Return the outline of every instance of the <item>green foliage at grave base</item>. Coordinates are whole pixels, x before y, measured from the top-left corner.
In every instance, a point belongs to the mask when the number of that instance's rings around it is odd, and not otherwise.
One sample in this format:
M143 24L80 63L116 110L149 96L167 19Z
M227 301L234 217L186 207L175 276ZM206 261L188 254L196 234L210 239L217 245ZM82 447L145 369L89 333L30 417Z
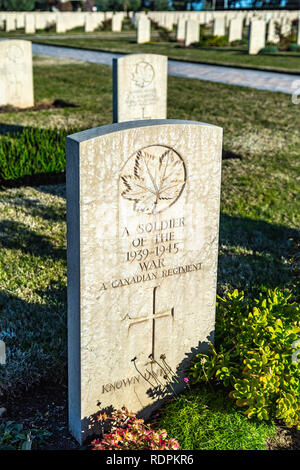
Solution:
M244 410L244 414L249 418L255 417L260 420L281 419L288 427L295 426L300 427L300 362L294 354L300 344L300 308L298 303L291 301L291 295L276 289L260 295L258 299L244 299L244 293L236 290L232 293L228 293L225 299L218 297L216 325L216 348L211 344L211 355L198 354L190 372L193 382L207 382L211 380L218 381L231 389L229 396L235 400L236 405Z
M270 46L267 46L263 48L259 51L259 54L271 53L275 53L279 51L277 47L273 45L268 45Z
M288 46L288 50L292 52L296 52L294 51L298 52L299 51L300 53L300 45L299 45L296 43L292 43Z
M67 133L63 130L36 129L30 128L26 128L17 134L7 134L0 137L0 184L8 180L14 180L29 175L34 175L46 173L62 173L65 169L65 141Z
M262 422L248 420L240 411L235 409L234 404L229 400L225 391L219 388L211 389L205 385L194 387L182 394L177 399L166 405L159 420L158 427L163 428L179 442L181 450L262 450L266 449L267 439L274 436L275 430L273 423L269 424Z

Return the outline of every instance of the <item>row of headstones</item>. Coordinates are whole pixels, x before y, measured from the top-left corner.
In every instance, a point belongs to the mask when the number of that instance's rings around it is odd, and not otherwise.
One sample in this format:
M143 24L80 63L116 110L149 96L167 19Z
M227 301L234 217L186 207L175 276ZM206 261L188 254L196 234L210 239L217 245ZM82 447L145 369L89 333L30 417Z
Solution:
M34 34L38 30L44 30L54 25L57 33L63 33L78 27L84 27L86 32L92 32L103 24L104 21L108 20L112 20L112 31L117 32L121 31L122 27L122 22L125 17L125 12L120 12L116 13L110 12L85 12L83 13L77 12L0 12L0 27L2 28L7 32L15 31L19 29L25 29L25 34ZM132 18L134 12L128 12L128 17Z
M172 30L175 24L180 30L179 39L183 40L182 30L179 26L179 20L181 23L189 20L195 21L200 25L205 25L214 24L213 30L220 33L224 32L227 27L231 30L238 29L241 24L249 25L252 20L262 20L267 23L271 22L271 30L275 21L279 23L282 33L287 34L291 28L291 23L294 19L299 18L299 11L275 11L258 12L230 12L226 11L222 12L218 11L214 12L150 12L147 14L143 12L138 13L128 12L128 17L133 19L134 23L137 27L141 18L148 18L170 31ZM4 28L7 32L19 29L24 28L26 33L33 34L37 29L42 30L54 24L56 25L56 32L63 33L77 27L84 27L86 32L92 32L100 26L107 20L111 20L111 26L112 32L120 32L122 29L122 23L126 15L124 12L96 12L92 13L70 12L59 13L49 12L32 12L28 13L22 12L0 12L0 27ZM137 42L145 42L144 37L148 38L149 32L145 35L140 35L142 39ZM230 27L234 19L236 26ZM229 41L236 35L231 36L229 31ZM274 39L274 33L269 36ZM223 35L215 32L216 35Z
M166 120L167 70L167 56L137 54L123 57L114 61L114 120L119 123L85 131L67 138L67 222L69 412L69 425L72 433L80 443L91 433L97 432L95 416L99 411L107 411L124 406L147 417L172 390L176 394L184 388L185 369L193 356L200 351L207 351L209 341L213 341L215 313L219 210L221 173L222 128L207 124L185 121ZM8 76L23 76L23 64L31 64L30 41L12 41L0 42L0 60L8 70Z
M140 119L153 119L166 118L167 96L167 57L158 55L140 55L128 55L113 61L113 106L114 122L119 122ZM32 47L30 41L16 40L0 41L0 106L12 106L16 108L28 108L34 106L33 76L32 69Z

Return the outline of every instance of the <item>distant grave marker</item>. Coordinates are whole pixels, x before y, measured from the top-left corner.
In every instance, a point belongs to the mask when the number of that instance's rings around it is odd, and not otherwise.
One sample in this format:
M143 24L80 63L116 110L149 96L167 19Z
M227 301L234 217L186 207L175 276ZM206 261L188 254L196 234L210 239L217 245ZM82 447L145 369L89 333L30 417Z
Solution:
M136 120L141 119L161 119L166 118L167 106L167 57L153 54L132 54L117 59L113 59L113 100L114 122L119 122Z
M32 65L32 47L30 41L16 40L0 41L0 106L11 105L15 107L22 108L32 107L34 104L33 88Z

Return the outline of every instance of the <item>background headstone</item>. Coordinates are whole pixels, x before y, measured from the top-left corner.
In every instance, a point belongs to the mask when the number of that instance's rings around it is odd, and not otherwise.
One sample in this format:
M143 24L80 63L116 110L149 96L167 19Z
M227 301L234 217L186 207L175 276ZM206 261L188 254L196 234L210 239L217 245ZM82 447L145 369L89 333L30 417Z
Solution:
M26 14L25 17L25 33L28 34L34 34L36 30L35 25L35 16L32 14Z
M67 138L67 210L68 246L69 421L71 432L80 443L87 437L92 418L97 412L124 406L147 417L158 406L169 389L164 377L169 369L169 381L178 392L184 387L183 371L195 353L208 350L208 341L213 339L215 313L221 164L222 129L211 125L189 121L160 120L115 124L85 131ZM178 383L173 380L173 374L178 378Z
M114 122L119 122L136 120L141 119L165 119L167 111L167 57L154 54L132 54L117 59L113 59L113 102Z
M242 34L243 24L241 19L239 18L234 18L236 19L231 19L229 25L229 30L228 41L231 42L242 39Z
M140 44L149 42L151 39L151 23L149 19L144 15L138 19L137 24L137 43Z
M121 32L122 28L122 24L123 18L121 14L119 13L115 13L112 17L112 32Z
M62 13L58 13L56 16L56 33L65 33L67 29L66 27L66 23L65 18Z
M254 20L250 22L249 31L249 44L248 53L251 54L257 54L261 49L265 47L266 24L264 20Z
M185 24L186 22L185 18L179 18L177 24L176 40L179 41L184 41L185 37Z
M216 17L213 23L213 36L224 36L225 34L225 21L224 17L218 17L217 19Z
M276 43L279 41L279 37L277 33L276 35L276 24L275 20L271 19L268 21L267 30L267 41L272 43Z
M200 31L200 26L198 22L193 20L188 20L186 21L185 30L185 46L188 46L193 43L199 41Z
M32 64L32 47L30 41L16 40L0 41L0 106L11 105L20 108L26 108L34 105L33 85Z
M4 341L0 340L0 365L5 365L6 363L6 349Z

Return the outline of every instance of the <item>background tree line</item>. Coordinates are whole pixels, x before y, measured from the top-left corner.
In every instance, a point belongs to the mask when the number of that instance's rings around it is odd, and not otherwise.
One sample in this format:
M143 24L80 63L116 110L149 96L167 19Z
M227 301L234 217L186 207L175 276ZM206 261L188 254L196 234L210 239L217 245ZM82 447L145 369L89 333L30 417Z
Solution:
M90 0L76 0L68 1L63 3L59 0L0 0L0 11L21 11L44 10L51 10L53 6L63 11L71 11L82 10L91 11L93 7L97 7L98 11L137 11L142 9L146 9L159 11L176 10L198 10L202 9L207 10L215 9L217 10L241 8L241 0L200 0L196 1L180 0ZM283 8L282 4L282 0L249 0L247 9L278 9ZM300 9L300 0L286 0L284 7L286 9Z

